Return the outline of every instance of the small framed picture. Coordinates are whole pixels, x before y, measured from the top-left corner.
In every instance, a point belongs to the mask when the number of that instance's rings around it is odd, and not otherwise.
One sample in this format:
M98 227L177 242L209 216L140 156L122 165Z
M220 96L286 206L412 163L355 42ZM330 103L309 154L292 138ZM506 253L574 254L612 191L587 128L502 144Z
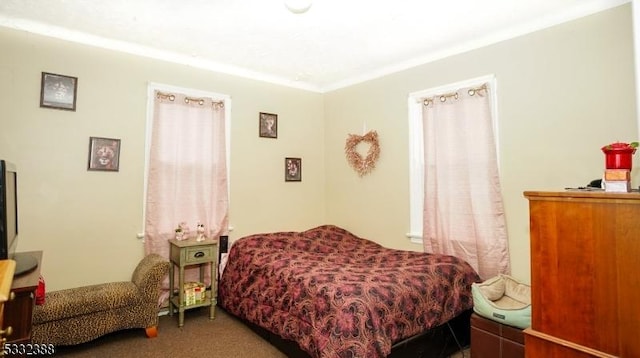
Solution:
M301 181L301 158L285 158L285 181Z
M277 114L275 114L260 112L259 117L259 136L267 138L277 138L277 134L278 122Z
M118 171L119 169L120 139L105 138L97 137L90 137L89 150L88 170L105 171Z
M75 111L76 107L77 83L78 83L77 77L73 77L43 72L42 71L41 85L40 107L57 109Z

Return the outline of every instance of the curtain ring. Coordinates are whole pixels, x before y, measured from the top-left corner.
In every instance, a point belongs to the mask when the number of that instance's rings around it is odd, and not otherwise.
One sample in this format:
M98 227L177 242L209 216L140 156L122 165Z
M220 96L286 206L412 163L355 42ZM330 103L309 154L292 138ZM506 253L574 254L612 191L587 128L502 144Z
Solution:
M157 92L157 98L162 99L169 99L170 101L174 101L175 99L175 95L171 94L166 94L159 92Z
M196 100L195 98L191 98L185 97L184 101L188 104L192 101ZM204 99L200 98L201 99L197 99L197 103L200 105L203 105L204 103Z
M469 89L468 92L468 93L470 96L474 96L476 92L475 89L471 88L473 89Z

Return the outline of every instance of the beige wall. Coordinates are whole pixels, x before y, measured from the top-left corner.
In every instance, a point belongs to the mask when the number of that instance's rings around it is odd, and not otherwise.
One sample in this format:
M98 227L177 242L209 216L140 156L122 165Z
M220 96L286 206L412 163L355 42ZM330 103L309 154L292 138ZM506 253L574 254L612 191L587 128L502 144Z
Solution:
M136 263L143 256L143 244L135 235L142 231L143 179L147 84L153 82L230 95L232 99L231 140L231 203L230 222L234 228L231 238L255 232L309 228L324 222L324 179L323 96L319 94L221 74L71 43L17 31L0 29L0 148L0 157L15 162L19 169L20 251L44 250L43 274L49 290L129 278ZM39 108L40 78L42 71L78 77L77 112ZM90 136L120 138L122 142L119 173L86 171ZM260 111L279 114L278 140L258 138L258 115ZM284 159L288 156L303 158L303 182L284 182Z
M494 73L497 79L501 178L507 217L513 277L529 282L528 203L521 193L526 190L561 190L566 187L583 186L602 175L604 156L598 148L611 142L637 140L633 60L631 8L628 4L611 10L554 27L330 93L325 95L327 221L340 225L364 236L373 238L387 246L420 251L422 246L411 243L405 236L409 229L409 201L407 100L410 93ZM347 133L361 133L364 123L368 129L376 129L380 135L381 154L376 171L361 180L348 166L342 153ZM638 185L638 169L634 169L634 183Z
M532 189L557 189L585 184L601 174L604 158L598 147L615 140L636 140L631 8L627 5L566 24L323 95L66 42L12 30L0 29L0 157L12 160L20 168L20 251L44 250L43 272L49 290L128 278L144 248L136 236L142 229L143 177L147 82L154 82L230 95L232 99L231 150L231 239L257 232L281 230L300 230L325 223L337 224L390 247L421 250L404 237L409 228L407 101L408 93L488 74L496 74L498 85L502 181L508 219L514 276L528 281L528 209L521 191ZM348 167L342 150L348 133L362 133L364 128L378 130L382 151L377 170L361 179ZM79 77L77 112L39 108L40 73L44 71ZM89 136L122 138L121 169L118 173L86 171ZM278 140L258 138L258 112L279 114ZM302 183L284 183L283 163L286 156L303 157Z

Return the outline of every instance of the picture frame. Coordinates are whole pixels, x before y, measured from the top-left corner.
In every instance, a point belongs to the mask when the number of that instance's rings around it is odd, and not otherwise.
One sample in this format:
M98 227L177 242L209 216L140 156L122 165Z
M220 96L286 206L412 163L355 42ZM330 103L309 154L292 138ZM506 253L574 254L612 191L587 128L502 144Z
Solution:
M259 114L259 137L270 138L277 138L278 124L278 118L277 114L261 112Z
M90 137L89 148L88 170L95 171L119 171L119 159L121 144L121 140L119 139L98 137Z
M296 158L287 157L285 160L285 182L300 182L302 179L302 158Z
M55 74L42 71L41 82L40 107L64 110L75 111L76 107L77 89L78 81L77 77Z

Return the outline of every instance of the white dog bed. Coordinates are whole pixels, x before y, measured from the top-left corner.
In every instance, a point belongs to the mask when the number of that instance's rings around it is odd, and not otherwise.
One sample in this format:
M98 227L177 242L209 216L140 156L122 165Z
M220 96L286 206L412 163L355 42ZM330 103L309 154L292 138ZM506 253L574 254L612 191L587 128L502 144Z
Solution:
M530 286L522 283L507 275L502 274L481 283L474 283L472 286L472 293L474 304L473 309L477 314L500 323L524 329L530 326L531 322L531 290Z

